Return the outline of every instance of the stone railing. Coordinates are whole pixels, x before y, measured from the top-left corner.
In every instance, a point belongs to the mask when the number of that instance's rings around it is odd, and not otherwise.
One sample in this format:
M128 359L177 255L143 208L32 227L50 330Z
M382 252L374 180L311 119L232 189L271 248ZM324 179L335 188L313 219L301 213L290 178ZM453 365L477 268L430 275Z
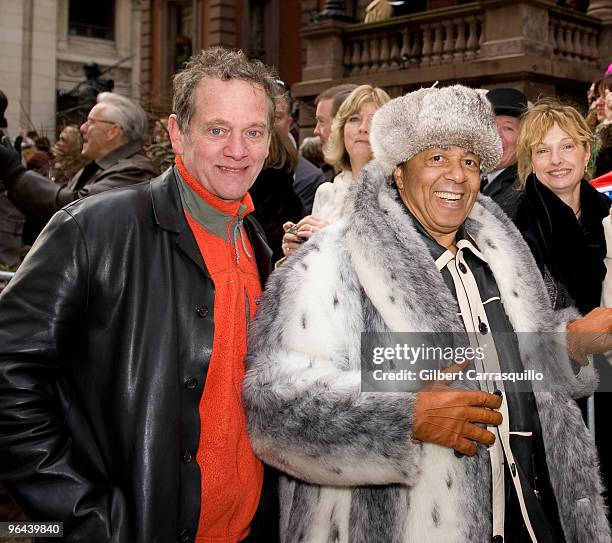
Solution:
M556 57L586 62L590 65L595 66L598 64L600 58L599 45L599 28L591 24L588 24L575 19L571 20L556 13L550 13L549 18L549 42Z
M531 100L542 95L560 94L580 104L591 81L598 79L612 57L612 21L607 25L599 18L559 6L552 0L480 0L371 23L352 23L342 20L323 19L302 29L306 52L301 81L292 89L296 97L309 100L326 88L339 83L373 83L386 89L394 96L437 81L442 85L457 81L476 87L511 86L524 91ZM305 115L301 121L306 127L310 121Z
M463 9L460 15L453 12L438 15L434 18L428 17L391 19L383 25L353 25L345 29L343 35L343 61L345 77L391 70L441 65L474 60L479 56L480 47L484 34L484 18L482 9Z

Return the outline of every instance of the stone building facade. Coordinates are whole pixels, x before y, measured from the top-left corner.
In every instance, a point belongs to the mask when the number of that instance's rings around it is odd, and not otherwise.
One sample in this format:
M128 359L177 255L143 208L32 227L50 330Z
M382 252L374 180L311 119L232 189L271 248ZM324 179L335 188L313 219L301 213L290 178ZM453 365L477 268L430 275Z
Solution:
M98 64L105 78L114 79L116 91L136 99L140 98L141 31L143 4L142 0L98 0L94 3L65 0L1 0L2 16L0 20L0 86L10 100L7 115L10 133L14 135L19 128L34 129L54 140L56 129L56 90L68 91L85 79L82 65L94 62Z
M437 82L443 85L459 82L475 87L511 86L520 89L532 100L548 95L557 95L581 105L586 101L586 91L591 82L599 78L612 59L612 0L595 0L578 2L545 0L424 0L419 10L371 23L362 23L367 0L328 1L302 1L304 11L308 10L302 30L304 61L301 81L293 87L294 94L308 106L316 95L327 87L342 83L370 83L383 87L393 96ZM300 114L300 125L305 135L313 125L312 108L303 107Z
M180 65L186 47L192 52L214 45L219 45L244 49L251 57L259 58L268 64L276 66L281 78L290 86L301 78L300 63L300 39L301 15L300 2L295 0L149 0L143 2L142 58L141 77L144 100L149 102L152 110L162 113L169 110L171 95L171 78Z
M612 59L612 0L580 0L584 13L562 6L571 0L410 0L395 9L395 17L374 23L362 23L368 0L99 0L88 2L73 0L0 0L2 9L0 20L0 88L9 96L8 118L12 134L20 127L33 128L54 139L56 127L56 91L72 89L84 79L83 64L96 62L104 73L102 77L114 79L116 91L141 101L144 107L161 116L170 111L171 77L190 53L211 45L238 47L278 69L281 77L303 104L300 123L307 133L312 124L312 99L327 86L345 82L374 82L395 95L432 83L449 84L456 81L485 88L509 84L523 90L532 99L543 94L558 94L580 101L586 88ZM320 17L331 8L342 12L343 17Z

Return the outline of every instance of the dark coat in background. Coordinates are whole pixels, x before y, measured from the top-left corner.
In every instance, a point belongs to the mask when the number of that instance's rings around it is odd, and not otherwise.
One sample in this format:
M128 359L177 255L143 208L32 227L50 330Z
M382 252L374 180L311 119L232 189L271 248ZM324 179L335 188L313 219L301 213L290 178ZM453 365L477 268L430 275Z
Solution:
M543 277L554 309L562 309L575 305L583 315L600 305L602 282L606 273L604 259L606 255L606 244L602 221L608 214L612 201L605 195L600 193L585 180L581 181L580 194L581 218L577 220L572 209L543 184L532 173L527 180L525 190L511 194L502 201L502 206L515 223L528 245ZM612 481L612 448L609 444L609 428L608 417L612 404L610 392L598 392L595 396L595 430L604 486L609 494ZM595 357L595 362L600 374L600 391L609 391L612 384L612 370L603 357ZM580 407L586 415L586 402L580 401Z
M25 216L10 201L6 190L1 180L0 183L0 267L16 268L20 262L20 258L19 254L22 243L22 234L25 221ZM0 127L0 138L6 135Z
M581 212L580 221L576 220L573 210L532 174L527 180L525 190L514 192L511 198L506 198L498 202L511 218L525 239L547 284L553 305L559 309L574 305L584 314L600 305L601 285L606 273L604 261L606 246L602 221L608 214L611 202L608 197L600 193L586 181L582 181L580 190Z
M264 230L268 244L272 250L272 260L276 261L284 256L281 247L284 232L282 226L284 222L291 221L296 223L305 215L302 202L293 190L293 177L292 172L271 168L267 168L261 172L249 191L255 207L254 215Z
M518 174L517 165L515 164L504 169L495 179L484 186L481 191L484 194L492 198L497 203L507 197L508 194L518 189Z
M301 200L304 208L304 215L311 214L314 199L317 188L323 183L328 180L322 170L300 155L295 170L293 185L293 189L295 193Z
M200 444L199 406L213 343L215 289L183 210L173 169L157 179L77 201L55 215L0 298L0 479L32 520L63 521L65 541L129 543L193 541L199 523L201 493L198 462L192 461ZM270 269L269 252L258 224L248 215L245 224L263 283ZM252 541L275 541L276 515L267 512L252 524Z

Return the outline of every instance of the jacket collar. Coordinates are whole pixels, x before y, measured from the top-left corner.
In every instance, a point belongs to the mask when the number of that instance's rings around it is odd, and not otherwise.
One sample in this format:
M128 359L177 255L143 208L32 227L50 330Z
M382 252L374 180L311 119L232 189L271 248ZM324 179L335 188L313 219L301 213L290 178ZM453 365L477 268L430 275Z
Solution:
M160 228L177 234L177 245L202 271L206 276L211 277L205 265L195 238L185 218L178 187L177 173L174 166L158 177L151 181L151 194L153 211L156 222ZM245 227L255 253L256 260L260 277L263 285L271 270L271 256L272 252L265 242L265 236L260 226L252 216L248 215L245 219Z
M159 176L151 181L151 195L154 214L157 223L160 228L171 231L176 233L180 233L189 228L184 216L178 188L176 175L173 167L167 170Z
M403 205L395 196L395 190L376 161L371 161L362 171L348 193L345 203L345 237L347 248L361 284L389 327L393 331L417 330L424 331L462 331L463 325L452 312L454 297L444 282L425 243ZM548 329L551 325L546 315L535 316L531 306L550 307L545 286L523 237L499 207L487 197L480 194L464 225L465 234L470 236L491 268L512 325L515 330L523 332ZM389 300L406 300L406 303L389 303ZM423 288L431 295L423 299ZM416 307L420 306L422 311L410 311ZM429 307L437 307L433 313Z
M103 170L107 169L114 165L119 161L135 154L142 149L142 141L136 140L127 143L117 148L107 155L96 161L96 164Z

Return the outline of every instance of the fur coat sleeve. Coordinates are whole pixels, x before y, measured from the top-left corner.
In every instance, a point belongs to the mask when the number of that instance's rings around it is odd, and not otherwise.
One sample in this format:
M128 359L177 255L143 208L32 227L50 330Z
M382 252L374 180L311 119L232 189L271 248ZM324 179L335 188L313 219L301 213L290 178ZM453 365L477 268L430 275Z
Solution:
M347 267L339 264L341 220L315 237L271 276L256 319L253 325L244 386L244 402L253 449L264 461L302 480L325 485L354 485L399 483L412 484L416 476L420 446L410 441L415 394L360 393L360 337L362 319L359 286Z

